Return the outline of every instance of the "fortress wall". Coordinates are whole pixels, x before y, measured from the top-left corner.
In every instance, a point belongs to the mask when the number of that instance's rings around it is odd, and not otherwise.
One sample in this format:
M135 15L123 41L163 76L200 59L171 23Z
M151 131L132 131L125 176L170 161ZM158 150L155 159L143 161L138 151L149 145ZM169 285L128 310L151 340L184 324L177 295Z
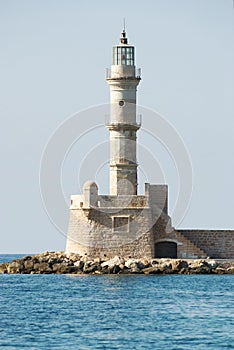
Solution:
M148 205L147 201L147 197L143 195L135 195L131 196L127 195L115 196L103 195L99 195L98 198L99 203L101 208L109 208L113 207L120 208L135 207L139 207L143 208L147 206Z
M120 256L127 259L131 257L132 258L140 259L144 258L151 259L152 257L152 244L151 237L149 233L143 235L131 243L121 246L101 248L100 246L95 247L91 245L89 246L85 246L78 244L72 245L72 242L68 243L70 248L65 251L68 252L73 252L77 253L81 255L86 255L91 258L104 258L102 257L112 258L116 256Z
M150 232L152 226L151 211L147 210L143 211L139 209L129 209L125 208L114 213L106 211L101 211L93 209L75 210L71 210L67 240L66 252L73 252L82 255L86 254L92 257L100 257L104 255L111 258L116 255L119 255L125 257L151 257L153 244ZM119 232L113 231L113 226L112 217L120 216L130 216L131 218L129 224L129 232Z
M234 259L234 230L206 230L198 229L200 230L192 229L177 229L178 233L179 232L194 243L196 245L207 253L209 257L213 258L228 259Z
M177 243L178 247L178 258L200 258L207 254L210 258L221 259L234 259L234 230L210 230L180 229L167 232L164 220L159 220L156 225L153 225L150 207L144 210L137 208L120 208L115 212L107 210L83 209L71 209L66 251L78 253L82 255L86 254L92 257L101 257L105 255L110 258L116 255L122 256L127 258L130 256L136 258L140 258L145 257L149 258L154 257L155 243L163 241L173 241ZM130 217L129 222L129 229L125 230L127 226L121 226L125 229L119 231L113 230L113 217ZM150 229L154 226L154 231Z

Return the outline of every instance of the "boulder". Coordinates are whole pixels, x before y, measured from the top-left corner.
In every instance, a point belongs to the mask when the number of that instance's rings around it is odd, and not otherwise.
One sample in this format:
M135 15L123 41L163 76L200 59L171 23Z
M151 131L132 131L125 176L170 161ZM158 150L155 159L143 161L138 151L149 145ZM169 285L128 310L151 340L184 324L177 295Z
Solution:
M96 270L100 270L100 265L97 263L92 262L94 261L88 261L84 263L83 270L84 273L92 273L96 271Z
M188 274L188 268L184 267L185 268L181 268L178 272L178 274Z
M34 268L34 264L33 260L25 260L24 263L24 268L28 270L32 270Z
M216 267L218 266L218 263L214 260L210 260L206 261L207 266L212 270L217 268Z
M7 269L7 273L18 274L16 273L21 273L24 269L23 261L18 260L14 260L16 261L13 261L9 263L8 262Z
M151 265L157 265L161 262L157 259L152 259L150 262Z
M8 263L4 263L0 265L0 273L3 274L7 273L7 269Z
M68 259L73 262L75 263L76 262L80 260L81 258L82 257L78 254L74 253L68 253L70 254L66 254L67 259Z
M54 264L52 268L53 273L60 274L62 274L69 273L70 269L70 267L65 263L56 263L58 264Z
M187 261L183 260L172 259L171 262L171 267L174 272L181 272L183 268L183 274L188 267L188 265Z
M75 265L78 269L78 270L82 271L84 266L84 262L81 260L77 260L79 261L74 262L74 267Z
M139 268L138 267L139 260L137 259L131 258L126 261L125 262L125 266L129 269Z
M52 273L52 270L47 262L38 262L40 263L35 263L33 267L34 270L38 273L42 274L46 273L44 274Z
M136 274L143 273L142 270L144 269L140 269L137 265L132 267L131 266L130 273Z
M227 268L227 273L230 274L234 274L234 266L230 266L232 267Z
M24 256L21 260L25 261L32 260L32 256Z
M171 260L167 260L169 261L162 261L160 265L159 263L159 268L163 270L169 270L167 269L171 270L172 268Z
M124 264L120 263L122 264L118 265L120 269L120 270L124 270L125 268L125 264L123 263Z
M113 266L118 266L123 265L125 264L125 260L124 259L117 256L116 256L113 258L103 262L102 264L101 262L101 267L103 268L108 267L110 269L115 267Z
M114 265L113 268L110 269L110 273L117 274L121 271L119 270L121 270L119 265Z
M210 268L207 264L205 260L201 260L198 259L194 260L188 264L188 272L191 274L207 274L211 273L211 269Z
M86 255L83 256L79 259L82 260L84 263L90 260L90 258Z
M141 273L148 274L162 274L162 270L160 269L156 266L150 266L152 267L145 268L141 270L143 272Z
M144 258L143 258L138 265L140 269L146 268L151 266L150 262L146 259Z
M216 274L226 274L227 272L227 270L226 269L221 267L217 267L214 271Z

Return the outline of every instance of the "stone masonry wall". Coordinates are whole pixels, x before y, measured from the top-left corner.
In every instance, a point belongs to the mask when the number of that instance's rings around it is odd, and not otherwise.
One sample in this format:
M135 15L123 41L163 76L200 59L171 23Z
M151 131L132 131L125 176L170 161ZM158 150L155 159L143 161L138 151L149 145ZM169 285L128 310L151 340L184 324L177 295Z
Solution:
M234 259L234 230L199 230L193 229L189 230L185 229L178 229L177 231L179 232L208 254L208 256L212 258L229 259Z
M112 258L116 256L120 256L127 259L131 257L132 258L146 258L150 259L152 256L152 238L150 233L142 235L142 236L131 243L116 247L103 248L91 246L85 246L79 245L81 244L76 245L76 251L78 247L79 254L83 255L87 255L88 257L95 258L104 258L102 257Z
M130 256L136 258L140 258L145 257L149 258L154 257L155 251L155 244L164 241L171 241L177 243L177 254L178 258L201 258L208 257L218 259L234 259L234 230L212 230L180 229L176 230L171 228L168 232L165 218L161 218L154 226L149 208L144 210L126 208L117 211L117 213L107 211L103 212L95 209L81 209L71 210L66 251L78 253L82 255L86 254L92 257L100 257L105 256L110 258L116 255L122 256L127 258ZM130 232L113 232L112 219L112 215L127 215L134 219L132 224L130 220Z
M151 219L151 212L148 208L143 211L139 209L122 209L116 213L105 211L101 211L93 209L78 210L71 210L67 240L66 252L74 252L82 255L86 254L93 257L103 256L104 254L108 257L112 257L116 255L120 255L124 257L152 257L152 236L149 231L150 231L152 226ZM134 220L130 222L130 232L113 232L112 221L112 215L128 215Z

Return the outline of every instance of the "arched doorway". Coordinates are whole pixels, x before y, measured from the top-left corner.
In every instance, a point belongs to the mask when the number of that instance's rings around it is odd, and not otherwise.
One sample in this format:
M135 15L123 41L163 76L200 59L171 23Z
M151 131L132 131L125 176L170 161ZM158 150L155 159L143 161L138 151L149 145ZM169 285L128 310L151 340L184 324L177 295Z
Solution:
M155 244L155 258L177 258L177 244L174 242L166 241L162 241L164 242L159 242Z

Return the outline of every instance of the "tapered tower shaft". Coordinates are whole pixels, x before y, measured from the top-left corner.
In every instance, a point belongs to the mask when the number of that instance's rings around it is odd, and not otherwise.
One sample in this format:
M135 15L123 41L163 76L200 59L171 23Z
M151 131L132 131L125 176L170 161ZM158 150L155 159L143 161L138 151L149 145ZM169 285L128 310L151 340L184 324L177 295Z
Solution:
M136 74L134 46L129 45L126 34L124 29L120 39L119 45L113 47L112 63L111 70L107 70L106 80L110 88L110 117L107 126L110 132L110 195L137 195L137 169L136 146L136 135L137 131L140 127L140 123L137 119L136 114L136 96L137 86L141 78L139 73Z

